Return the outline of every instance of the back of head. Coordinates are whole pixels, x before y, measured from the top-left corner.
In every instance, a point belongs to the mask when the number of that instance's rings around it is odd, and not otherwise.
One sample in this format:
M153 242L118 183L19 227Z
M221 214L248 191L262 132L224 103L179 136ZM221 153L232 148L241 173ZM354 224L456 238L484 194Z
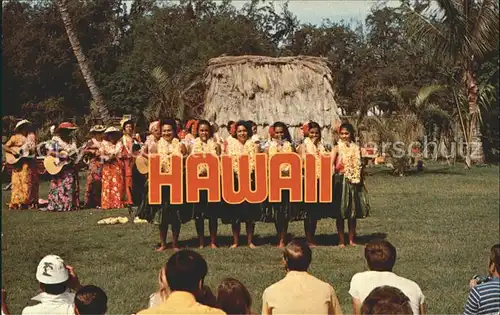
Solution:
M367 262L369 269L373 271L392 271L394 265L396 260L396 250L394 246L389 242L384 240L376 240L368 243L365 248L365 258Z
M403 292L396 288L388 286L382 286L374 289L366 298L363 302L361 309L361 314L364 315L387 314L402 314L413 315L409 299Z
M207 263L201 255L191 250L181 250L170 257L166 266L166 273L167 281L170 287L171 291L186 291L195 294L200 288L200 284L203 284L203 281L208 271Z
M245 286L239 281L235 279L231 278L225 278L219 285L217 289L217 308L222 310L228 314L249 314L251 309L252 300L249 292Z
M107 303L108 299L106 293L100 288L92 285L88 285L83 287L78 290L75 296L75 308L79 315L101 315L106 313L107 309Z
M309 246L303 241L296 240L292 240L286 247L284 253L284 259L287 265L288 270L293 271L307 271L312 259L312 252Z
M495 244L497 245L493 245L490 251L490 265L493 265L497 273L500 273L500 244Z

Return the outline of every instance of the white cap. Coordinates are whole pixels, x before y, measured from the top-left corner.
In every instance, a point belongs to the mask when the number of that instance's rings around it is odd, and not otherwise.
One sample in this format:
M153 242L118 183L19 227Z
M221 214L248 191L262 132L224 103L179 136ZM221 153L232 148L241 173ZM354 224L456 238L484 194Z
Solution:
M39 282L46 284L58 284L64 282L69 279L69 273L65 266L64 262L59 256L55 255L46 255L40 262L37 268L36 277Z

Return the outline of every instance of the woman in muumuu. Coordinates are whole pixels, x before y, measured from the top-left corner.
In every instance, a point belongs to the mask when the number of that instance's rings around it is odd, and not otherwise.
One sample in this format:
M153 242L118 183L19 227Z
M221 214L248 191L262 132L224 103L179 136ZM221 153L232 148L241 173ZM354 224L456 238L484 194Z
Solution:
M279 240L278 248L284 248L285 246L287 233L289 222L292 218L292 205L290 201L290 192L287 190L283 190L281 195L282 201L277 203L267 203L267 207L265 207L266 212L268 212L264 217L269 218L274 222ZM284 123L276 121L270 129L271 140L267 143L267 147L265 151L268 155L268 162L272 156L278 153L289 153L294 152L292 142L292 140L287 127ZM289 175L289 166L282 166L281 171L281 175L285 177Z
M96 125L89 130L92 137L87 143L85 149L85 153L89 158L86 186L85 199L85 208L100 208L101 204L102 182L102 174L103 164L100 157L99 152L103 139L106 128L101 125Z
M232 157L233 161L234 185L234 189L238 191L238 174L239 168L238 161L238 157L245 154L249 156L251 180L251 188L255 190L255 178L254 174L255 166L255 154L258 153L258 146L251 140L252 134L251 126L244 121L238 121L235 125L235 132L234 139L227 141L226 154ZM222 218L222 222L225 224L231 223L233 236L233 244L230 248L235 248L239 246L239 239L241 228L241 222L245 222L248 244L249 248L255 248L253 241L253 237L255 226L255 222L261 220L261 212L259 204L253 204L246 202L239 204L226 204Z
M172 243L173 249L179 249L178 240L182 223L187 223L192 215L185 205L174 205L170 203L170 187L165 185L162 189L162 201L160 207L149 205L149 201L146 194L139 210L139 218L148 220L151 223L155 223L159 224L160 242L160 246L155 250L162 251L167 250L167 243L166 239L169 225L171 226L173 238ZM157 153L160 158L161 171L165 173L170 172L171 164L171 157L175 155L183 158L187 152L186 147L181 143L177 137L177 130L175 120L171 119L167 119L160 122L161 137L156 144L156 149L149 148L149 154L153 154Z
M202 190L200 193L200 203L193 203L193 218L195 221L196 230L199 238L199 247L204 248L204 219L209 219L210 244L210 248L217 248L216 241L218 222L217 210L218 210L220 203L208 203L208 195L206 190ZM213 137L212 127L208 121L204 120L200 120L197 125L197 133L199 137L195 139L191 147L191 154L211 154L216 156L220 156L221 150L220 146ZM207 177L207 170L205 165L201 165L197 172L200 177Z
M359 146L354 142L355 136L354 128L351 124L345 123L339 127L340 138L337 144L333 147L332 154L334 159L335 171L333 187L334 189L333 199L334 203L334 215L339 237L339 247L345 247L344 232L344 220L348 219L349 235L349 245L355 245L357 219L368 217L370 208L367 193L364 184L362 173L362 165L361 154Z
M119 129L115 127L108 127L104 134L104 140L101 145L99 153L102 158L104 163L102 173L102 184L101 207L103 209L118 209L124 207L125 193L125 182L123 167L123 163L120 157L122 150L122 143L119 141L121 137L121 133Z
M303 210L305 211L304 228L307 241L311 247L315 247L316 245L314 238L316 233L317 223L319 219L327 218L328 206L319 202L319 192L320 188L319 184L319 180L321 173L321 156L327 154L328 154L323 144L321 137L321 127L315 122L309 122L308 124L303 126L303 132L308 135L304 139L302 144L300 144L297 151L302 156L305 166L305 154L313 154L316 159L316 179L318 183L317 189L318 202L314 203L303 203Z
M47 211L70 211L80 209L79 192L79 181L77 169L73 162L64 166L60 173L53 176L50 184ZM71 122L62 122L57 128L55 132L56 134L47 145L48 154L57 157L61 160L71 159L71 155L78 151L76 144L72 139L72 131L77 129Z
M12 183L12 189L11 200L9 204L9 209L19 209L28 208L32 202L31 198L31 192L33 188L32 173L35 170L31 167L32 163L30 159L21 159L20 161L13 165L11 181ZM15 125L14 134L3 146L5 152L9 152L15 156L19 156L19 149L27 148L28 142L28 127L32 124L27 120L22 120Z

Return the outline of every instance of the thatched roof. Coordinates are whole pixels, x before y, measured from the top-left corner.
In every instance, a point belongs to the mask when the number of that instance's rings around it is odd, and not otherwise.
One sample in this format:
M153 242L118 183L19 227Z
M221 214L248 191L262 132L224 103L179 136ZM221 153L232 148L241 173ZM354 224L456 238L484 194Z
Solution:
M299 126L306 121L311 120L318 122L322 127L329 127L333 121L338 120L340 112L334 99L331 72L325 58L302 56L276 58L260 56L233 56L229 57L220 57L211 59L205 73L205 83L207 87L205 97L205 107L204 118L223 126L230 120L242 119L255 121L259 125L271 124L277 121L282 121L293 126Z

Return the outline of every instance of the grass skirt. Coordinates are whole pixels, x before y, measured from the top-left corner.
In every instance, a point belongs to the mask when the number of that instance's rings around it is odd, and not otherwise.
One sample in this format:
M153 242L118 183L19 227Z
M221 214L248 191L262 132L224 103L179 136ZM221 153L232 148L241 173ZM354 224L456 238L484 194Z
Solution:
M334 212L332 217L336 219L345 219L364 218L369 216L370 208L367 192L363 182L356 184L350 184L343 174L334 174L333 197L333 206Z

